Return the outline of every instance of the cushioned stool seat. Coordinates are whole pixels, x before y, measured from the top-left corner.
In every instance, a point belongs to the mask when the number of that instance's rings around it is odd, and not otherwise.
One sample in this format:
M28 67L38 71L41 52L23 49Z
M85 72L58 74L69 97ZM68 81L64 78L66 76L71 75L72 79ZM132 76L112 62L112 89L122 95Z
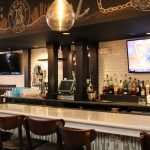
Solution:
M60 119L54 120L48 120L50 119L44 120L39 120L28 117L26 117L25 122L26 133L28 141L29 149L40 150L58 150L61 144L61 140L59 139L61 139L58 131L58 128L57 123L62 124L63 127L65 123L64 120ZM39 143L36 144L38 145L34 145L34 142L32 142L36 140L32 138L30 132L41 137L45 136L49 136L55 134L56 134L57 138L57 142L55 143L51 143L48 141L40 140L39 138Z
M22 150L20 149L25 149L24 142L23 143L22 128L24 120L24 116L20 115L16 115L14 116L8 116L0 117L0 131L1 129L0 134L0 149L18 149ZM16 129L17 133L16 131L16 135L15 137L13 136L14 132L12 132L12 130L15 131ZM13 133L10 133L11 132Z
M86 147L86 150L91 150L91 142L95 139L97 135L95 130L90 129L86 130L70 128L66 127L63 127L60 123L59 128L59 130L61 135L62 145L63 143L62 148L62 150L83 150L83 147Z
M150 134L146 133L147 132L142 132L140 135L141 139L140 137L141 143L141 149L144 150L150 150Z

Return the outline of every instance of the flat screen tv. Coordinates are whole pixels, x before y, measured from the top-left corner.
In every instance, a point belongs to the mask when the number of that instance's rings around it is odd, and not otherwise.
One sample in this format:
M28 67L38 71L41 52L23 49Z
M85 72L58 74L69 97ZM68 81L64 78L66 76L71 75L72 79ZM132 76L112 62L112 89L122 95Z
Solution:
M134 40L128 40L127 43L127 47L128 63L128 69L129 73L146 73L150 72L150 39L138 39Z
M0 54L0 75L20 75L21 73L21 66L20 59L21 61L20 57L21 59L20 55L22 54L18 53L2 53L4 54Z

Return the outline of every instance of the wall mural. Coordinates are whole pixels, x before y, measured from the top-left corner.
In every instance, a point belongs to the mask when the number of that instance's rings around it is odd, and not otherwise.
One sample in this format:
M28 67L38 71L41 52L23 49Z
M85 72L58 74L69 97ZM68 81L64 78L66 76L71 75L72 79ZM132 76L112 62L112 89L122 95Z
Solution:
M0 33L3 34L3 33L6 34L11 32L11 31L15 33L20 33L26 30L27 29L31 31L32 30L32 26L39 26L42 24L44 24L45 26L46 20L46 14L49 7L53 1L49 2L46 0L41 2L40 0L36 1L36 4L35 4L29 0L11 0L10 6L9 6L8 10L4 9L6 7L0 7ZM77 9L76 14L76 20L79 19L88 14L89 10L89 8L86 8L81 14L82 3L83 5L84 0L79 0ZM4 6L6 5L5 3ZM37 3L37 7L36 5Z
M0 3L0 32L1 36L0 39L7 37L13 36L18 33L23 34L25 33L23 31L31 33L37 30L45 28L46 22L45 16L47 11L53 0L37 0L33 2L33 0L11 0L7 1L5 0L1 0ZM77 0L79 1L68 0L68 2L73 4L72 5L74 10L76 9L76 21L80 20L83 16L88 15L85 17L90 17L91 15L94 20L93 14L99 11L100 11L99 17L102 13L108 13L125 9L130 7L131 8L142 11L150 11L150 0L126 0L126 3L117 5L118 6L109 5L111 6L107 8L102 4L107 1L103 0L98 0L90 1L87 3L85 3L85 0ZM85 18L85 23L86 25L87 21ZM79 13L82 11L84 13ZM90 4L90 9L89 6L89 2Z
M36 65L33 70L32 78L33 78L32 82L32 86L41 87L42 87L42 83L45 82L46 76L46 70L43 69L41 65Z
M115 6L111 6L110 8L104 8L102 2L104 0L97 0L97 3L100 10L100 12L104 13L108 13L116 11L125 9L130 7L134 7L132 8L142 11L150 11L150 0L132 0L128 1L124 4Z
M20 0L15 0L10 7L8 15L8 21L10 29L14 32L17 33L23 32L26 28L26 27L29 23L30 19L30 8L28 3L26 3L28 2L24 0L18 1Z
M29 4L26 0L14 0L7 10L7 13L5 8L5 11L4 8L6 7L0 7L0 33L2 33L6 34L12 31L12 32L16 33L20 33L29 28L35 24L42 18L44 17L45 20L45 15L49 6L50 6L50 3L46 2L42 2L38 3L38 6L34 6L34 8L30 6L30 2Z

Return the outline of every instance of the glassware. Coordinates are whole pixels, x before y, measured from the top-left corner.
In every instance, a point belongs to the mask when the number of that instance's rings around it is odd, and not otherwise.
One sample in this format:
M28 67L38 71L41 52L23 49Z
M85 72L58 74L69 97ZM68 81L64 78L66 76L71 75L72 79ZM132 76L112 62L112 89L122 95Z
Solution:
M146 103L146 99L144 98L138 98L138 104L145 105Z

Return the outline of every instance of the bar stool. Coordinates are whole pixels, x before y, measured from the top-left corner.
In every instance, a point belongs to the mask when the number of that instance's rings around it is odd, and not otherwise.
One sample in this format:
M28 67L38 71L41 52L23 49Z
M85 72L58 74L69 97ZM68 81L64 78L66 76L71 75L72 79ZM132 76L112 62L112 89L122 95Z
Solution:
M144 150L150 150L150 134L146 133L147 132L144 132L140 133L141 149Z
M24 116L20 115L15 115L17 116L10 116L0 117L0 131L1 129L0 136L0 149L6 148L7 149L21 149L19 150L23 149L23 142L22 131L22 127L24 119ZM18 134L17 138L12 138L13 134L14 133L11 133L12 130L16 130L14 129L18 129Z
M84 146L86 146L86 150L91 150L91 142L96 139L97 135L95 130L91 129L86 130L78 129L63 127L63 126L59 124L59 130L61 135L62 145L62 150L83 150L84 148Z
M29 149L40 150L58 150L60 148L61 144L61 140L60 135L58 131L58 127L57 123L62 124L63 127L65 123L65 121L61 119L53 120L39 120L28 117L27 116L25 120L25 124L27 139L29 146L28 150ZM49 141L43 140L32 138L30 132L36 135L44 137L42 136L48 136L53 134L56 133L57 137L57 143L50 143Z

